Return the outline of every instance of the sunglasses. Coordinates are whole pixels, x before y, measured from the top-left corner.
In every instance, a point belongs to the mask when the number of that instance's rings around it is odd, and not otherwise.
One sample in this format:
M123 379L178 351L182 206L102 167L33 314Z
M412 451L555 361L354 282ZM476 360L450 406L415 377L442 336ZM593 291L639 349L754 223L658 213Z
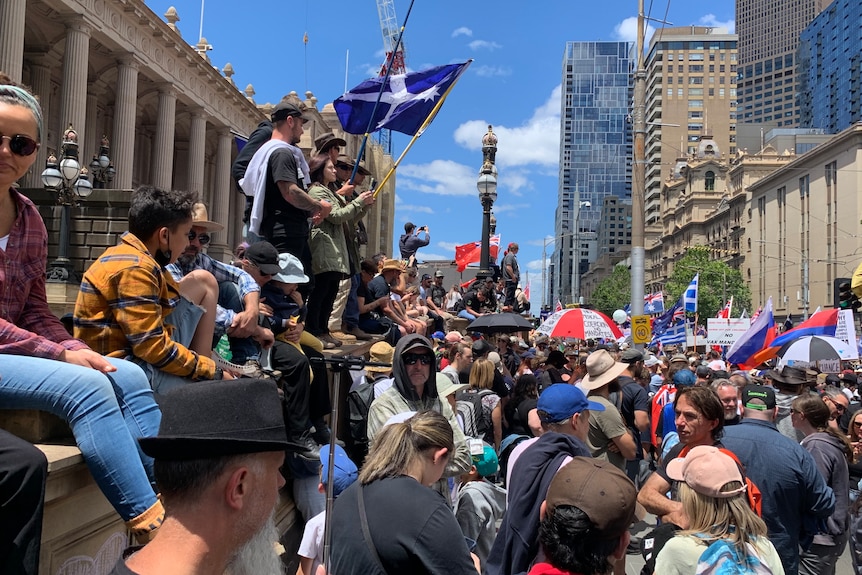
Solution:
M32 155L39 147L39 143L27 136L18 134L13 136L6 136L0 135L0 146L5 139L9 139L9 148L12 153L19 156L24 157Z
M189 241L194 241L196 238L202 246L207 245L210 241L210 236L204 232L199 234L192 230L188 233L188 237Z
M403 360L406 365L413 365L420 361L422 365L430 365L434 359L430 355L424 354L406 354L403 356Z
M854 427L861 428L862 428L862 421L855 421L852 423Z

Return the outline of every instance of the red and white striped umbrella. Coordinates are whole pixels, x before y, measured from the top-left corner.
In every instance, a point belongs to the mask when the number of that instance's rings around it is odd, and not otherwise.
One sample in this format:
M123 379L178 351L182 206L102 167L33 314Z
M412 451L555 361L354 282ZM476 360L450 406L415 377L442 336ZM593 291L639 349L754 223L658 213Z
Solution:
M581 339L618 339L623 335L618 326L609 318L600 312L588 309L577 308L573 309L567 309L556 312L547 318L541 326L537 328L537 332L552 337L574 338Z

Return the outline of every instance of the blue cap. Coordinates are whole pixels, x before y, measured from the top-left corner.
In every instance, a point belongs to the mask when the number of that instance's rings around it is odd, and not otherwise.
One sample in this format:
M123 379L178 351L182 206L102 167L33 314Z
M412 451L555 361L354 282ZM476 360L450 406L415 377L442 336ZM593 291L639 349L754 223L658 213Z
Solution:
M696 375L689 369L685 368L676 372L673 377L673 384L676 386L693 386L696 382Z
M335 444L334 462L335 472L333 476L333 497L337 497L358 478L358 469L341 446ZM329 457L330 445L325 445L320 448L320 458L322 466L321 483L327 484L329 472Z
M439 340L441 341L445 339L445 335L447 335L442 331L437 331L432 334L432 339Z
M586 410L601 411L606 410L602 404L588 400L582 391L574 385L563 383L555 383L544 390L539 397L537 404L537 411L544 412L544 416L540 415L541 420L546 423L562 421Z

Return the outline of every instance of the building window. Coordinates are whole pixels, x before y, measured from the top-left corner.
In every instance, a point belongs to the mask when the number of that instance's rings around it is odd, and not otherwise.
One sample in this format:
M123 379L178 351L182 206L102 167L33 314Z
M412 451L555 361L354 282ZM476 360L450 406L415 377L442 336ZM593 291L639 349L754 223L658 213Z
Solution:
M711 171L707 171L705 174L705 191L714 191L715 187L715 173Z

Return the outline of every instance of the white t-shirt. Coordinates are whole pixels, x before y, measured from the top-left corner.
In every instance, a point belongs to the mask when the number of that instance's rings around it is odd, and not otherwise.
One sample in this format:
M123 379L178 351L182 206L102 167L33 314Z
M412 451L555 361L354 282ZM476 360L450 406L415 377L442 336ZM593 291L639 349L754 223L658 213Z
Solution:
M323 564L324 556L325 511L310 519L306 524L302 539L299 547L297 553L300 557L311 558L314 560L310 574L316 573L318 566Z

